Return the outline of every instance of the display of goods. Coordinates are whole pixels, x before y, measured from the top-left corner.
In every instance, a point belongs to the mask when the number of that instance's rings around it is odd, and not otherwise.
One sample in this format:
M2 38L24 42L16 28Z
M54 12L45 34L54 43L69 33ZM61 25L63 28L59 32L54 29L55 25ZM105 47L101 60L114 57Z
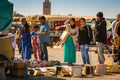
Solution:
M108 50L104 50L104 54L108 54Z
M62 66L62 67L58 75L62 77L68 76L72 76L72 67L70 66Z
M51 60L50 62L50 66L55 66L56 62L56 60Z
M46 76L56 76L56 67L47 67Z
M30 67L32 68L41 67L40 61L34 60L33 59L30 63Z
M28 69L28 75L34 76L38 76L43 75L41 70L39 69L31 68L33 69Z
M61 65L60 61L56 60L52 60L48 63L50 63L50 66L56 66L54 65L59 66Z
M47 67L47 62L45 61L43 61L40 63L42 67Z

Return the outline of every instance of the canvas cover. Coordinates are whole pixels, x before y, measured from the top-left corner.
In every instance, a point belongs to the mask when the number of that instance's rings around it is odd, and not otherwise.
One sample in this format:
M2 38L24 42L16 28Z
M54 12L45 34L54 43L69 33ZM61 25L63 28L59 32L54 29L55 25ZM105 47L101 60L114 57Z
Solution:
M0 31L8 30L11 26L12 25L13 13L13 4L7 0L0 0Z

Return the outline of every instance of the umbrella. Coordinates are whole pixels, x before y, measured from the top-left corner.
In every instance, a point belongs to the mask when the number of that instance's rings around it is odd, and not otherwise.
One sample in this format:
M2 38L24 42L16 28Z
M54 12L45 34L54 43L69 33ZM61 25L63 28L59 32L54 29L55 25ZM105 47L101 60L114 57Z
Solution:
M13 4L7 0L0 0L0 31L6 30L10 28L12 24L13 14Z

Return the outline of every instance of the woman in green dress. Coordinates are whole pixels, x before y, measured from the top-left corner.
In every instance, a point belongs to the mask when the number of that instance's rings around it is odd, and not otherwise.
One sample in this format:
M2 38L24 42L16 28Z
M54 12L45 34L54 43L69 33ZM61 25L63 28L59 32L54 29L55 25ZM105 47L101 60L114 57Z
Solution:
M75 19L73 18L71 18L69 22L71 24L66 23L65 26L66 24L66 31L70 32L70 35L69 35L64 43L64 62L67 62L69 66L70 64L70 66L74 64L73 63L77 62L76 61L76 51L75 47L74 43L75 45L74 40L76 38L72 37L77 35L77 31L74 30L78 30L75 28L77 28L75 24Z

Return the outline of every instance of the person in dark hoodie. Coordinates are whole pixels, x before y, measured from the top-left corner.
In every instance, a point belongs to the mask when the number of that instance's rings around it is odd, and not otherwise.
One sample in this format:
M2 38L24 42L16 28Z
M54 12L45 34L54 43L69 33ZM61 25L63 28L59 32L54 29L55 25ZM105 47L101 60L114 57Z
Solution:
M96 15L96 20L97 20L95 24L95 36L96 42L98 49L98 60L100 64L104 64L105 58L103 52L104 54L104 45L106 42L107 35L106 28L106 22L104 16L103 18L103 13L102 12L98 12Z
M86 22L85 18L80 18L79 21L80 25L81 25L78 32L79 32L78 40L80 47L81 54L82 58L83 64L90 64L89 56L88 52L89 52L90 43L91 43L93 38L91 26L86 24Z

